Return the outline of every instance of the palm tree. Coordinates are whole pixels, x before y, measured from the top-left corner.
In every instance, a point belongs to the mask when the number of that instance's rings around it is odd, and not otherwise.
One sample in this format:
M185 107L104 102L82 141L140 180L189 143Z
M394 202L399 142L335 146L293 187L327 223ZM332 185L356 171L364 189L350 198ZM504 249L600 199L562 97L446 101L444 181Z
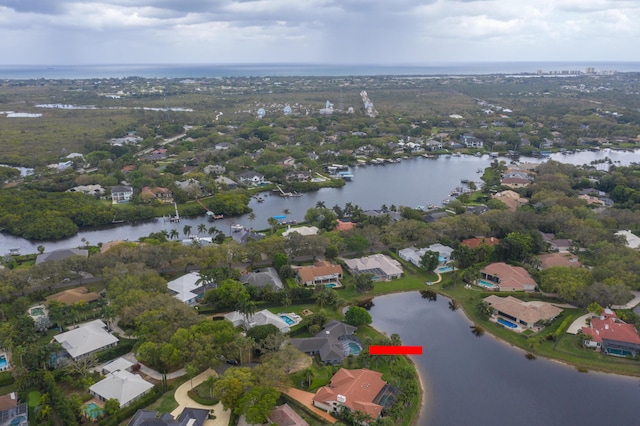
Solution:
M173 230L169 231L169 237L172 239L177 239L179 236L179 232L175 229L171 229Z
M270 224L272 234L275 233L275 230L278 223L277 219L273 218L274 217L270 217L267 219L269 226Z
M197 226L198 234L198 235L203 234L207 231L207 227L206 224L202 223Z
M286 216L291 214L290 210L286 208L284 209L283 209L282 213Z
M185 225L183 228L183 233L187 238L191 233L192 225Z
M251 224L256 218L256 214L253 212L252 212L248 214L248 219Z
M317 201L315 207L318 208L326 208L325 202L323 201Z
M207 232L209 236L213 237L214 236L220 231L214 226L210 226L212 227L209 227Z
M256 303L248 299L243 298L239 300L236 307L237 307L238 312L242 314L244 318L245 326L247 325L247 318L253 315L256 311Z

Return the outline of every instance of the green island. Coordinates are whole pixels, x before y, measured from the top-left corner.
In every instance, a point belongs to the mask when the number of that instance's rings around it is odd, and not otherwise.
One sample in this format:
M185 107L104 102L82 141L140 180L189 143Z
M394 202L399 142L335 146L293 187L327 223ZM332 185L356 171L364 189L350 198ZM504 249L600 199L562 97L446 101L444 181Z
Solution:
M640 344L633 339L610 346L591 331L600 324L637 331L640 317L632 308L640 287L640 253L633 247L640 223L640 164L622 166L610 160L579 167L552 161L536 164L517 161L518 156L601 149L631 150L637 147L640 123L635 73L546 79L512 76L443 77L431 79L345 78L199 79L186 84L177 79L116 79L1 82L0 111L17 104L43 115L28 122L1 116L0 145L3 149L0 227L6 233L32 240L57 240L99 225L166 217L254 215L247 203L267 191L287 196L348 183L341 167L402 161L413 156L510 155L513 162L495 160L483 171L481 184L471 183L445 206L425 210L385 204L384 194L376 194L382 206L373 213L351 203L329 207L320 202L307 210L304 225L316 230L295 232L273 217L240 243L213 225L183 226L182 236L211 237L209 244L182 244L179 231L158 230L136 241L88 243L80 247L48 252L43 242L35 253L3 255L0 278L0 398L16 392L28 424L71 425L81 424L126 425L142 409L178 417L186 401L197 403L216 424L236 424L241 415L251 423L262 423L284 402L310 424L415 425L423 397L416 369L406 356L371 356L370 345L402 345L401 336L377 333L366 309L375 296L404 291L420 291L423 297L449 296L451 309L464 309L476 334L489 333L524 350L528 358L548 357L581 369L639 376ZM377 109L321 111L326 98L335 97L336 80L349 84L343 95L354 104L365 87ZM350 405L353 393L332 395L344 380L357 382L362 377L377 390L360 406ZM135 399L120 400L112 395L110 378L133 378L140 386ZM534 307L539 317L519 317L509 308L496 308L507 296ZM67 104L95 106L86 110L37 106L63 96ZM92 348L77 334L85 330L100 337ZM115 104L106 94L115 89L127 94ZM270 105L266 116L256 117L256 105ZM367 269L363 257L371 257L378 267ZM610 91L580 89L601 86L607 81ZM184 110L161 110L168 103ZM16 167L30 168L25 177Z

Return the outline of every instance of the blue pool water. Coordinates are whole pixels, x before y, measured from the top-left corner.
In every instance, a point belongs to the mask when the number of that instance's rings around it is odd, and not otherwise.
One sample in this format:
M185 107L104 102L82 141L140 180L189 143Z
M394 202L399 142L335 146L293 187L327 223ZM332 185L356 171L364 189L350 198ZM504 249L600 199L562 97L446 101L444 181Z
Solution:
M6 368L8 365L8 363L5 355L1 355L0 358L0 368Z
M359 355L362 350L362 347L356 343L350 341L348 344L349 353L352 355Z
M289 317L290 316L284 315L280 315L280 318L288 324L286 325L292 325L296 322Z
M10 423L9 422L9 426L19 426L23 424L24 423L25 425L27 420L26 416L24 416L20 415L12 419Z
M436 268L436 272L439 273L443 273L450 272L454 269L450 266L443 266Z
M325 287L329 288L333 288L337 287L337 284L335 283L327 283L329 284L325 284Z
M482 279L478 279L477 281L478 285L491 289L495 288L495 284L491 282Z
M498 318L497 322L506 327L514 329L517 328L517 325L512 322L502 318Z
M95 419L102 415L104 411L101 407L92 402L92 403L87 404L83 407L83 411L86 415L88 417L92 419Z

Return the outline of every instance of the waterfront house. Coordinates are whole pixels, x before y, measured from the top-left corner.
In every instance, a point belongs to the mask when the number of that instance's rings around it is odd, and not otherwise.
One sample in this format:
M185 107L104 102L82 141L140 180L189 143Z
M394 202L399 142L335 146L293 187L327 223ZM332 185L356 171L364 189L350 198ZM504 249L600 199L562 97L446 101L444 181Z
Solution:
M112 204L118 204L125 203L130 201L133 195L133 187L125 185L121 185L117 186L112 186L110 190L111 190L111 194Z
M260 184L264 183L264 175L253 171L246 171L236 175L240 182L245 185L249 185L256 186Z
M133 403L152 390L154 385L148 382L138 375L125 370L117 370L109 374L102 380L89 387L89 393L97 398L101 401L106 401L110 399L116 399L120 404L121 409Z
M373 275L373 281L390 281L401 277L403 272L399 262L383 254L376 254L355 259L345 259L344 261L349 270L355 274L359 274L368 273Z
M59 249L48 252L39 254L36 258L36 265L51 261L59 261L71 257L76 256L80 256L86 258L88 257L88 250L84 249Z
M104 194L106 190L102 186L98 184L92 185L80 185L69 189L65 192L73 192L82 193L86 195L100 196Z
M329 284L336 284L336 286L341 286L340 281L343 276L343 271L341 266L327 261L318 261L312 266L302 266L295 269L296 276L299 283L305 286L314 286L320 284L324 285Z
M116 346L120 340L106 330L106 326L104 322L100 320L95 320L90 322L78 325L76 328L59 334L54 336L54 340L60 344L62 348L71 359L78 360L106 349Z
M476 137L477 136L469 135L462 135L461 138L462 143L468 148L483 148L483 141Z
M97 301L100 297L99 293L91 292L85 287L79 287L71 289L65 290L46 297L45 298L47 302L55 301L67 305L71 305L82 302L87 303Z
M358 411L368 415L373 419L378 418L382 412L383 406L379 404L380 400L379 396L384 393L383 391L386 387L386 383L382 378L382 373L366 369L349 370L342 368L331 378L330 385L322 387L318 390L313 398L313 405L330 413L338 413L345 408L354 412Z
M537 323L544 321L551 321L561 314L563 310L549 303L540 301L533 301L525 302L511 296L501 297L494 295L484 298L484 301L495 310L496 315L501 316L514 323L524 328L533 329Z
M615 312L609 309L604 309L600 317L592 317L589 327L582 327L582 334L586 337L584 341L584 346L596 349L612 356L629 357L635 357L640 355L640 337L637 330L634 325L625 323L617 318Z
M214 180L219 185L228 189L234 189L238 187L238 183L231 179L227 177L223 176L220 176Z
M275 291L282 290L284 287L283 283L274 267L267 267L266 268L254 269L256 270L241 275L240 280L244 285L248 284L260 288L271 286Z
M497 262L489 265L480 271L481 278L498 286L499 291L518 291L533 292L537 284L530 275L524 268L510 265L503 262Z
M161 202L173 202L173 196L172 192L168 188L158 187L154 187L144 186L141 191L141 197L143 201L157 200Z
M520 207L528 203L528 199L522 197L516 192L512 190L506 190L497 193L492 196L492 198L497 199L505 203L510 211L516 211Z
M348 231L355 228L357 226L356 223L349 221L343 221L339 219L338 218L335 230L342 232Z
M335 365L339 364L347 357L351 354L356 355L362 350L363 344L354 334L358 328L336 320L331 320L322 327L324 328L313 337L309 338L297 338L291 339L291 343L301 351L312 356L318 355L323 363ZM350 345L355 345L359 348L358 353L353 353Z
M297 233L303 236L317 235L320 229L314 226L301 226L294 228L290 228L283 232L281 236L286 237L293 233Z

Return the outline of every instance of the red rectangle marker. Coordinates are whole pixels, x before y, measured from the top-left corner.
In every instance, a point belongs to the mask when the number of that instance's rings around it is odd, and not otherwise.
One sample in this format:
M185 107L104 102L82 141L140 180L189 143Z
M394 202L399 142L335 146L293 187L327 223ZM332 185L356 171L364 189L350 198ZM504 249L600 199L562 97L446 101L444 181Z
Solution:
M371 355L422 355L422 346L370 346L369 351Z

